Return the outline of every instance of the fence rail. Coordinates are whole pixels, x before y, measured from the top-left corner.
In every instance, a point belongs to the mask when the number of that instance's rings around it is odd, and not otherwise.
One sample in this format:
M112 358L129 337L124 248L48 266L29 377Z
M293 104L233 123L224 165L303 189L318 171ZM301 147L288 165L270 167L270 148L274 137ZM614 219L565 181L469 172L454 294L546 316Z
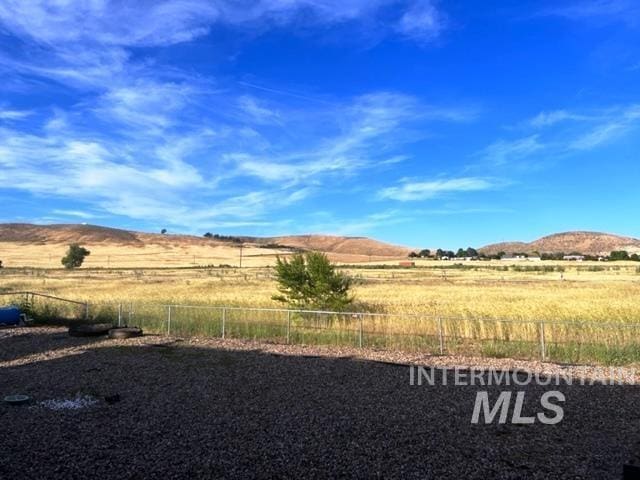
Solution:
M342 312L290 309L205 305L191 305L139 302L88 303L35 292L5 292L0 295L26 298L34 312L43 309L40 319L46 321L48 315L54 318L66 317L71 321L110 322L119 325L136 325L151 333L167 335L249 339L291 344L316 344L418 351L436 355L453 354L539 359L543 361L582 362L620 364L640 361L640 323L577 321L562 321L474 318L459 318L433 314L392 314L361 312ZM51 314L56 311L53 304L64 306L58 314Z
M55 311L63 318L71 315L76 318L80 318L84 320L89 320L89 302L85 302L32 291L12 291L8 292L0 292L1 297L8 297L21 306L23 310L40 320L50 317ZM54 301L55 305L50 305L47 301ZM64 307L60 308L61 304Z

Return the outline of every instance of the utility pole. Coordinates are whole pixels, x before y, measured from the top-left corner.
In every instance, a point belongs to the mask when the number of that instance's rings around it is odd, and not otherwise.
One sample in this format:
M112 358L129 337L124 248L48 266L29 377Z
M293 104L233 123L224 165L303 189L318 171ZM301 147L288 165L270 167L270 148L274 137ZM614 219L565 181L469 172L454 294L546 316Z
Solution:
M242 268L242 264L243 248L243 243L240 243L240 249L239 264L239 268Z

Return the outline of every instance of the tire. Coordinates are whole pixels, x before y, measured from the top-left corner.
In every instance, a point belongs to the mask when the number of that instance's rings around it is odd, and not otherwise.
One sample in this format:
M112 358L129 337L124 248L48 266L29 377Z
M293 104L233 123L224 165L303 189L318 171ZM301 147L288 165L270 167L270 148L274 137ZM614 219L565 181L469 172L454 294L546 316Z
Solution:
M109 338L114 339L125 339L130 338L139 337L143 335L143 331L139 328L135 327L124 327L120 328L111 328L108 332Z
M30 399L31 398L26 395L11 395L4 397L4 402L9 404L12 405L22 405L28 403L29 403Z
M93 337L107 335L109 330L113 328L113 324L82 324L78 325L73 325L69 327L69 335L75 337Z

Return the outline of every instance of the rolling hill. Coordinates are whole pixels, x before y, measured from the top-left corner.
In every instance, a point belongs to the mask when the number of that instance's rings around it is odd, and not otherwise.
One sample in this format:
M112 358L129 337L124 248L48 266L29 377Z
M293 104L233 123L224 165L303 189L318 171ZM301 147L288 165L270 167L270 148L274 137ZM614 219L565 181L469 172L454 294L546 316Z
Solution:
M487 254L495 254L499 252L514 253L524 252L529 253L537 252L542 253L566 253L579 252L583 254L598 255L606 255L615 250L626 250L632 253L640 252L640 239L599 232L575 231L549 235L529 243L521 242L506 242L493 244L484 247L479 250Z
M411 249L380 242L369 238L320 235L312 235L269 237L243 237L209 238L187 235L145 233L92 225L76 224L41 225L8 223L0 225L0 258L6 266L38 266L57 267L62 254L70 243L79 243L91 250L91 255L86 259L85 266L136 268L163 266L224 265L239 265L241 254L244 266L260 266L273 263L276 255L284 255L299 250L323 251L335 262L353 262L376 261L405 258Z

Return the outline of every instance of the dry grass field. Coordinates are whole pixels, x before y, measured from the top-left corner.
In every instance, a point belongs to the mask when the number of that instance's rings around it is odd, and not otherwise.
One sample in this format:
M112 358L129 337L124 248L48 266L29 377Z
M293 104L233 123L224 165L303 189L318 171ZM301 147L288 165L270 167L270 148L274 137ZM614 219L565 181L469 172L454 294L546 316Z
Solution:
M535 357L539 354L540 328L544 328L549 358L570 362L628 363L640 360L637 338L640 334L639 329L623 327L640 323L640 272L636 263L605 263L571 262L511 264L502 262L419 262L416 268L401 268L377 264L342 266L356 279L354 311L390 315L365 317L365 344L385 348L438 350L438 320L446 338L447 351L471 351L498 356ZM3 269L0 273L0 286L5 292L26 290L51 293L67 298L91 302L94 315L102 312L104 318L114 319L116 305L121 303L127 311L131 304L179 305L281 308L271 297L277 290L270 267L259 268L119 269L82 269L74 271L29 269ZM176 308L173 314L173 329L183 327L184 334L219 334L220 313ZM348 315L332 319L320 319L324 337L305 335L298 340L304 343L357 343L357 326ZM283 340L283 317L276 313L244 313L235 317L239 324L267 324L271 329L237 331L237 336L263 337L277 341ZM136 306L135 322L145 322L148 329L164 330L166 313L161 307L142 315L142 307ZM296 324L299 332L308 326L302 317Z
M0 257L6 268L0 269L0 292L23 291L42 292L91 303L89 319L111 321L116 320L139 324L149 331L171 331L185 335L231 335L281 342L344 344L394 349L551 359L561 361L618 364L640 361L640 302L640 265L636 262L605 262L453 261L415 260L415 267L402 268L397 264L406 258L406 249L363 238L308 236L246 239L242 246L232 239L150 234L83 225L5 225L0 227ZM315 249L323 251L355 280L353 311L367 315L337 315L276 312L258 312L250 308L283 308L270 298L277 292L272 267L277 256L288 256L297 249ZM91 251L81 269L70 271L59 268L60 259L71 241L77 241ZM40 318L64 316L62 310L76 307L39 302ZM178 305L243 309L224 313L218 308L187 309ZM589 234L590 241L611 239Z

